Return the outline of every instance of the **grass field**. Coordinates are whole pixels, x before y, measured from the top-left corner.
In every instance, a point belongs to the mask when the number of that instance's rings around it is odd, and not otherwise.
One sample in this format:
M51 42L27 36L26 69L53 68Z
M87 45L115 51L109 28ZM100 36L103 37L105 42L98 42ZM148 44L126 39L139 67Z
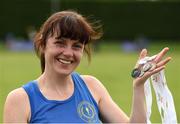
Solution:
M132 78L130 77L130 73L136 61L138 56L138 52L129 53L125 53L119 48L119 44L109 44L105 43L100 46L100 51L93 54L92 61L89 66L87 60L84 58L77 70L81 74L88 74L96 76L105 86L108 90L114 100L128 115L130 114L132 99ZM7 95L10 91L18 87L21 87L25 83L31 80L35 79L40 75L40 71L39 60L33 52L12 52L4 50L0 50L0 122L2 122L2 118L3 108L4 102ZM180 80L179 76L180 74L180 44L174 44L166 43L162 42L162 43L155 44L150 45L148 49L150 54L150 56L160 51L163 47L168 46L170 49L168 56L172 56L172 61L168 65L165 72L168 85L173 95L177 114L177 118L180 119L180 92L179 94L180 86ZM151 122L160 122L160 118L155 100L154 98L153 103Z

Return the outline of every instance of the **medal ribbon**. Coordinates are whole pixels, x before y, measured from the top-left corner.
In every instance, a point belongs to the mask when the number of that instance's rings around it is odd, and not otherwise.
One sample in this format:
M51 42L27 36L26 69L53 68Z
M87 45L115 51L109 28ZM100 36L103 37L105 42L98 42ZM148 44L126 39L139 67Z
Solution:
M146 102L147 112L146 114L147 118L147 124L151 124L150 118L151 114L152 100L152 95L150 81L152 84L153 88L155 92L157 104L158 108L161 118L162 123L165 124L175 124L177 123L177 119L176 114L174 103L172 95L169 89L168 88L165 77L164 70L160 71L160 72L153 75L148 79L147 80L144 85L145 98Z

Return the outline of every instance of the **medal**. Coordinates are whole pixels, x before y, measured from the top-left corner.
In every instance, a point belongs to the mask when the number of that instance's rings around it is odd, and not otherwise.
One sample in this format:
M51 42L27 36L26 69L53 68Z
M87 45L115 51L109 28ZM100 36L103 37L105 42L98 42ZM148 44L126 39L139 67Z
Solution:
M155 55L150 57L146 57L144 58L139 60L138 63L140 66L141 67L133 69L133 72L132 70L131 75L133 78L142 77L146 72L154 70L156 68L156 64L153 62L151 61L155 59L157 55Z
M138 76L141 74L141 70L137 68L133 69L133 71L131 72L131 76L134 78L140 77Z
M141 77L146 73L143 71L142 70L139 76L140 77Z
M147 120L147 124L151 124L150 118L151 114L152 100L151 86L150 83L152 83L153 88L155 92L158 108L161 118L162 123L165 124L175 124L177 123L177 119L176 114L174 103L172 95L169 89L168 89L165 77L164 70L161 71L153 75L148 79L146 81L144 85L145 98L147 111L146 114ZM156 64L153 62L152 61L156 56L157 55L150 57L146 57L140 60L139 61L138 63L140 66L132 71L132 76L133 78L142 77L146 72L154 70L156 68Z
M133 69L133 72L132 70L131 75L133 78L142 77L146 72L154 70L156 68L156 64L152 62L146 62L148 63L144 63L142 67L137 68Z
M145 66L142 67L142 71L145 72L149 71L152 67L152 64L149 62L143 65Z

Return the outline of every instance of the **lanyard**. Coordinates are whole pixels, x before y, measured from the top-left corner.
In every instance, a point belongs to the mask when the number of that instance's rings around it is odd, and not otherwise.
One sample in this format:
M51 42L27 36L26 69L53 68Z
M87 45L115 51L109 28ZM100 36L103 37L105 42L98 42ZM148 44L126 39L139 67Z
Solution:
M160 71L160 72L153 75L148 79L146 81L144 85L145 98L146 102L147 112L146 114L147 118L147 124L151 124L150 118L151 114L152 100L152 94L151 87L150 83L152 83L153 88L155 92L156 98L157 103L159 112L161 117L161 120L163 124L173 124L177 123L176 111L175 110L173 98L171 93L167 85L165 77L164 70ZM139 64L143 64L142 63L144 59L140 60ZM149 57L149 60L154 58L155 56L151 57ZM144 65L146 62L143 63ZM147 56L146 59L148 58Z

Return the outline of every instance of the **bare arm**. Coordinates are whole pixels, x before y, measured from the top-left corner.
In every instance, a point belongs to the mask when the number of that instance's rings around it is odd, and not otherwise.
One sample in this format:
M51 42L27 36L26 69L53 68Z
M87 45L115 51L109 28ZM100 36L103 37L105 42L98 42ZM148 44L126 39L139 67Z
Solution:
M27 123L29 118L30 113L30 109L29 104L28 97L24 90L22 88L18 88L18 89L11 91L8 95L6 99L6 101L4 107L3 122L6 123Z
M101 97L99 104L100 114L103 122L108 123L125 123L129 122L129 118L123 111L113 100L105 88L104 90L103 97Z
M98 105L100 113L101 119L102 122L109 123L117 123L121 122L122 123L129 122L129 118L121 109L112 99L108 92L101 82L99 80L92 76L86 76L88 75L84 76L83 77L83 78L88 86L89 90L90 88L91 93L95 99Z
M100 81L95 78L91 76L85 76L84 79L86 83L87 81L88 86L91 90L91 92L96 99L97 102L99 107L100 112L102 119L103 122L109 123L146 123L146 113L145 102L144 85L145 81L152 75L160 71L165 68L165 64L169 62L171 58L169 57L161 61L162 57L167 53L168 49L169 48L165 48L159 53L158 54L154 61L157 65L157 67L153 70L151 72L147 72L145 75L140 78L134 79L133 82L133 100L130 118L123 112L121 108L117 106L117 105L112 99L105 87L104 87ZM139 60L147 56L147 50L143 50L140 54Z
M162 59L165 55L168 52L169 48L165 48L160 52L158 53L156 58L152 61L155 63L156 63L156 68L153 70L149 72L146 72L143 76L139 78L139 77L133 80L133 100L130 119L130 122L135 123L141 122L146 123L146 111L145 102L144 85L145 81L152 75L164 69L165 68L165 64L169 62L171 59L171 57L167 57L166 59L162 60ZM141 59L147 56L147 50L145 49L143 50L142 50L140 54L139 59ZM135 66L138 67L138 64Z

